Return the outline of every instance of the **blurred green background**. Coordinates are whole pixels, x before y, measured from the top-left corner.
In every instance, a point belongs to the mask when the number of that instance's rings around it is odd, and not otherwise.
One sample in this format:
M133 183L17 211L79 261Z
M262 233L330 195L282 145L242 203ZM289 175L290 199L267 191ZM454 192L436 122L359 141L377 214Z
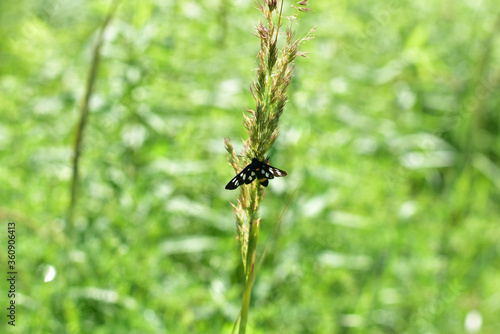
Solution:
M78 115L98 31L111 6L109 1L0 1L0 164L1 270L6 273L7 221L17 222L17 327L6 325L7 281L1 279L2 332L17 333L229 333L240 309L242 269L231 204L238 193L223 189L234 174L225 157L223 138L229 136L239 151L246 136L242 124L243 109L255 106L249 90L260 40L251 35L261 17L253 1L160 1L122 2L106 32L83 145L73 244L63 232L70 201L71 165ZM317 26L316 38L302 47L310 56L298 60L277 142L271 152L271 164L288 171L289 177L271 180L261 212L263 218L258 249L262 252L291 194L297 189L284 216L281 228L255 281L249 320L249 333L497 333L500 328L500 140L500 10L496 1L319 1L310 1L315 12L301 16L296 37Z

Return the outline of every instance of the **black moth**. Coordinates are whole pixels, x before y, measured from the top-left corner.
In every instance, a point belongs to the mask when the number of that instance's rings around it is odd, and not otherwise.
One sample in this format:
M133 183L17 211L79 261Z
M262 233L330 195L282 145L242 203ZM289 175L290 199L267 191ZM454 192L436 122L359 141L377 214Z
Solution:
M279 169L271 166L254 158L253 158L251 163L247 166L226 185L225 189L234 190L239 186L243 184L249 184L257 178L262 186L267 187L269 182L268 179L272 179L275 177L283 177L288 174L284 171Z

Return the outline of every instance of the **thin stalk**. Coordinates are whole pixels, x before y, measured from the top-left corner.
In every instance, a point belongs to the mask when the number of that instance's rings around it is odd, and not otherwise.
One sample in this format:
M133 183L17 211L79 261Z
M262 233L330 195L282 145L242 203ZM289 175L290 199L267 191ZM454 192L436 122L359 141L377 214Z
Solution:
M239 333L244 334L246 331L246 325L247 323L251 297L254 275L255 262L258 238L260 227L260 218L250 223L249 239L246 266L245 284L242 301L242 306L241 310L240 319Z
M279 228L280 228L284 215L286 212L292 199L294 196L298 188L298 186L297 186L293 193L290 195L289 199L276 224L270 239L269 240L261 256L257 267L255 271L255 275L257 274L261 267L264 261L272 241L277 238Z
M68 209L66 230L66 234L69 240L74 240L74 212L77 200L77 193L79 174L79 165L82 149L82 144L89 113L89 102L93 93L96 76L100 59L100 50L102 46L104 33L109 23L113 17L120 2L120 0L115 0L111 6L107 16L101 25L96 43L93 50L93 55L91 64L87 78L84 97L80 105L80 117L76 133L72 163L72 172L71 191L70 204Z

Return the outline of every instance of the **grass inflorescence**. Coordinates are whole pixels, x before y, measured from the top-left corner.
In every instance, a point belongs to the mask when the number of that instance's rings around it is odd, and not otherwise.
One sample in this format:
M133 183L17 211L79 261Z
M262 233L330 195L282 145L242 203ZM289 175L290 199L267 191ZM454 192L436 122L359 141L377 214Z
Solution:
M278 137L278 125L288 99L287 90L292 78L294 70L294 62L297 56L307 56L298 50L301 44L313 38L315 28L311 29L303 38L295 39L292 26L297 19L298 13L287 16L283 15L284 0L279 5L277 0L264 0L264 3L258 3L257 7L262 13L265 19L256 26L255 36L259 38L261 46L257 56L258 64L256 77L251 87L251 92L256 102L255 109L248 109L244 117L244 125L249 137L244 143L242 158L237 155L229 138L224 139L229 163L237 174L246 166L251 158L256 158L260 161L266 161L265 157ZM242 186L237 201L237 205L233 205L236 219L237 238L240 244L245 274L245 285L239 322L239 333L245 333L254 274L256 249L260 224L259 207L264 197L264 190L257 181L246 186ZM304 0L292 4L292 7L302 12L312 11L308 7L308 1ZM283 33L282 29L286 21L290 24ZM278 43L284 44L280 50Z

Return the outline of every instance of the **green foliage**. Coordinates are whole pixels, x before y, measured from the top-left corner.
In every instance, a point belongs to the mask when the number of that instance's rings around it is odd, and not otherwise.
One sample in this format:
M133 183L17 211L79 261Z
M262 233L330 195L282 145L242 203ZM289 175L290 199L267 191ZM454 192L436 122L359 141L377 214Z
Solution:
M245 137L240 115L254 104L249 88L256 73L259 40L250 34L260 14L250 2L157 1L123 2L106 31L83 144L75 222L76 239L72 245L63 233L70 199L71 163L78 112L98 31L109 10L109 2L20 1L0 3L0 190L1 244L6 245L6 222L16 221L18 240L18 317L15 329L1 322L1 333L230 333L241 303L242 264L231 205L234 195L223 188L235 173L226 165L223 137ZM481 333L497 333L499 296L500 141L499 137L500 15L496 1L434 2L315 1L297 26L297 36L304 36L312 26L317 26L316 38L301 47L310 59L299 58L280 123L280 133L271 152L271 164L287 170L288 177L271 182L261 212L260 242L265 245L291 193L298 188L254 284L248 333L462 333L478 312L482 318ZM7 282L3 279L0 288L2 305L6 305ZM6 250L0 252L2 269L5 273ZM44 283L52 269L57 275Z

